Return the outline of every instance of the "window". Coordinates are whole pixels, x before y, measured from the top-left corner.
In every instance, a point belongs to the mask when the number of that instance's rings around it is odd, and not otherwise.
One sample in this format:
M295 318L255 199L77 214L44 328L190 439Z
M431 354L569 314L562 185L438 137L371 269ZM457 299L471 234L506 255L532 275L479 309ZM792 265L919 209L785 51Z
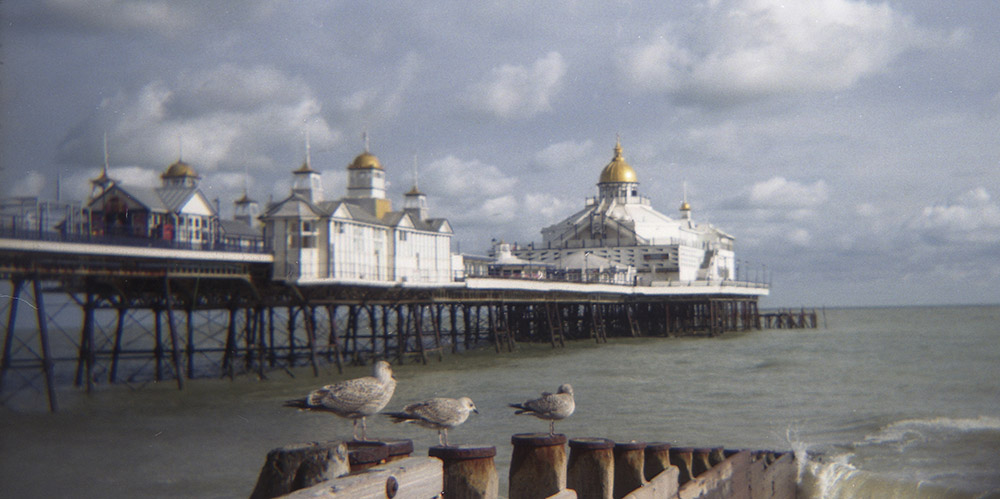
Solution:
M399 234L399 240L402 241L406 241L407 239L407 233L403 231L400 231Z
M313 226L313 222L309 221L303 221L302 224L302 231L305 232L312 232L314 231Z

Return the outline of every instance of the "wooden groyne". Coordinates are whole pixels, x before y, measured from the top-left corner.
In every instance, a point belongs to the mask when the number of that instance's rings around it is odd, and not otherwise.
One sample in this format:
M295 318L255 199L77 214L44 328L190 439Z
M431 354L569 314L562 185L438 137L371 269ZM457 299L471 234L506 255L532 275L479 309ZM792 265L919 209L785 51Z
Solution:
M667 443L617 442L601 438L568 438L561 434L517 434L512 437L512 456L509 477L509 497L513 499L573 498L628 499L675 498L679 499L712 498L788 499L797 497L797 466L793 452L674 447ZM407 452L392 453L392 449L407 448L398 442L387 442L300 444L273 450L267 457L251 499L269 499L275 497L313 498L460 498L493 499L499 496L499 479L493 459L497 451L493 446L430 447L427 457L416 457Z

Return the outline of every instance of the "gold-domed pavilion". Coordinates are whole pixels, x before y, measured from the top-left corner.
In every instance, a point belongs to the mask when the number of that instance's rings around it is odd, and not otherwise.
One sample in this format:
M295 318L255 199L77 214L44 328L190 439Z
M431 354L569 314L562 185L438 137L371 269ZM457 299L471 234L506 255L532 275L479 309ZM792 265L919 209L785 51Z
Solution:
M635 282L642 284L671 281L722 280L735 278L735 258L733 250L733 237L707 224L697 224L691 218L691 207L685 196L677 219L655 210L649 198L640 195L638 177L634 168L627 163L619 140L615 143L613 159L600 172L597 198L588 198L583 209L560 222L543 228L541 244L522 245L513 251L514 255L525 260L566 267L582 260L582 272L599 272L600 262L610 262L616 269L629 268Z

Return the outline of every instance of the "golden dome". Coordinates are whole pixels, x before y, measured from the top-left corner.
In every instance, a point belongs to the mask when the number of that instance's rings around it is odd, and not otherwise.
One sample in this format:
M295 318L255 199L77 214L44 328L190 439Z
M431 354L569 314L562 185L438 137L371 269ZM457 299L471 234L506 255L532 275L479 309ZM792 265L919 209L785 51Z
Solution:
M375 169L382 170L383 168L376 156L366 151L357 156L354 160L347 168L351 170L358 169Z
M625 160L622 154L622 149L619 141L614 148L615 155L611 162L605 167L601 173L599 183L637 183L637 176L634 170Z
M168 168L161 176L161 178L173 178L190 177L199 178L199 177L190 165L180 160L178 161L168 167Z
M687 201L684 201L680 207L680 211L691 211L691 207Z

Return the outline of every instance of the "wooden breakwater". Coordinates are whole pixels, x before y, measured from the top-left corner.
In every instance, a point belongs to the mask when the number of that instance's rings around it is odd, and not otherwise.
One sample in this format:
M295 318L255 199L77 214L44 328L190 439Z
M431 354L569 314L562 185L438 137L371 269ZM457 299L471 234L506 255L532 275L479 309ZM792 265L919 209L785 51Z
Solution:
M661 498L795 498L797 469L794 453L786 452L678 447L666 443L616 442L601 438L568 439L562 434L517 434L512 437L512 456L509 475L509 497L513 499L572 498L642 499ZM390 442L336 442L300 444L273 450L267 457L251 499L269 499L275 497L312 498L498 498L499 479L493 460L497 449L492 446L430 447L427 457L412 457L412 444L405 440Z

